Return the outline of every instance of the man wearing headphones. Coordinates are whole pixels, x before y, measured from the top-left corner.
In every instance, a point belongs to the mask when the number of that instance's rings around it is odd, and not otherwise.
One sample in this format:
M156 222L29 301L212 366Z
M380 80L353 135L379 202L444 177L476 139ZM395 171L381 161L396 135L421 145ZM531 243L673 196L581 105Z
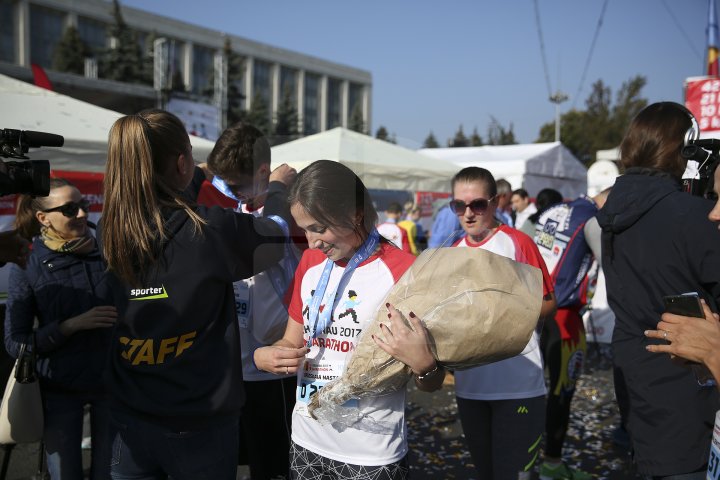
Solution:
M604 206L596 216L602 231L602 263L606 278L609 304L617 318L612 342L615 364L624 377L629 399L627 424L638 472L643 476L658 478L704 479L708 460L714 417L720 401L717 388L700 384L690 368L672 361L667 355L654 355L646 349L649 345L666 343L666 339L648 339L643 332L655 329L659 317L664 310L663 296L696 292L715 308L720 298L720 231L707 219L714 202L682 191L681 179L687 163L680 153L685 142L697 137L696 123L686 108L674 102L659 102L646 107L632 121L620 147L625 174L618 178Z

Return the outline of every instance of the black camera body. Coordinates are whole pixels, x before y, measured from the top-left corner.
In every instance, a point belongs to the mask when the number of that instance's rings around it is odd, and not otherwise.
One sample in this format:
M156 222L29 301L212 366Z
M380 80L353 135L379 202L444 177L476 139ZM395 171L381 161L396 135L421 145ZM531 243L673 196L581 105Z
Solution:
M683 186L685 191L694 195L706 198L716 198L714 187L714 177L715 171L720 161L720 139L712 138L710 139L699 139L691 140L685 145L681 151L681 155L688 160L694 160L699 164L698 173L699 178L687 178L683 179Z
M38 148L44 146L63 146L65 140L62 136L48 133L10 129L0 129L0 156L7 158L21 159L27 161L4 161L5 172L0 171L0 196L12 194L28 194L34 196L47 196L49 192L50 166L48 160L29 160L25 155L30 148Z

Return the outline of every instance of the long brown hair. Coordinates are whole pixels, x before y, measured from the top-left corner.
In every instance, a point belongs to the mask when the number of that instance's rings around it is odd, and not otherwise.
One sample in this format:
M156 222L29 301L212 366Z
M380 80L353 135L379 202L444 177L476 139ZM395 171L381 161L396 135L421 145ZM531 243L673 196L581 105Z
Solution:
M137 285L151 265L159 259L167 236L163 210L172 209L184 209L196 227L196 233L200 233L204 220L198 216L180 191L169 182L166 174L179 156L190 151L189 137L181 121L171 113L160 110L146 110L134 115L129 115L116 120L109 133L108 155L104 183L104 203L102 219L103 252L110 270L129 285Z
M30 241L34 237L39 235L42 226L36 217L36 212L43 210L48 208L48 197L35 197L28 195L18 195L17 200L16 214L14 223L19 235ZM68 180L61 178L52 178L50 181L50 191L65 186L77 187Z

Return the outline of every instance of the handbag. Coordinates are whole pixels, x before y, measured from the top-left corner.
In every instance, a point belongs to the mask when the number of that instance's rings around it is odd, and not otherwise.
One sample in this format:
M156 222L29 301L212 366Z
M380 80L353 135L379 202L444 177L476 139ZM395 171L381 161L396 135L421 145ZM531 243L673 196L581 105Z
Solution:
M39 441L43 438L43 427L44 419L40 387L36 372L36 357L34 348L29 349L27 344L23 343L20 348L19 354L6 385L0 406L0 444L31 443Z

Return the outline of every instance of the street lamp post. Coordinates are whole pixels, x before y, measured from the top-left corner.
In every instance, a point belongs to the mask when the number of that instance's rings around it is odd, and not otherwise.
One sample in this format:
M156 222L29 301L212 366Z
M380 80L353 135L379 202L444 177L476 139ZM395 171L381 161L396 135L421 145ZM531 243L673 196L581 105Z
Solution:
M549 97L550 101L555 104L555 141L558 142L560 141L560 115L559 106L561 105L559 104L569 99L568 95L558 90L556 93Z

